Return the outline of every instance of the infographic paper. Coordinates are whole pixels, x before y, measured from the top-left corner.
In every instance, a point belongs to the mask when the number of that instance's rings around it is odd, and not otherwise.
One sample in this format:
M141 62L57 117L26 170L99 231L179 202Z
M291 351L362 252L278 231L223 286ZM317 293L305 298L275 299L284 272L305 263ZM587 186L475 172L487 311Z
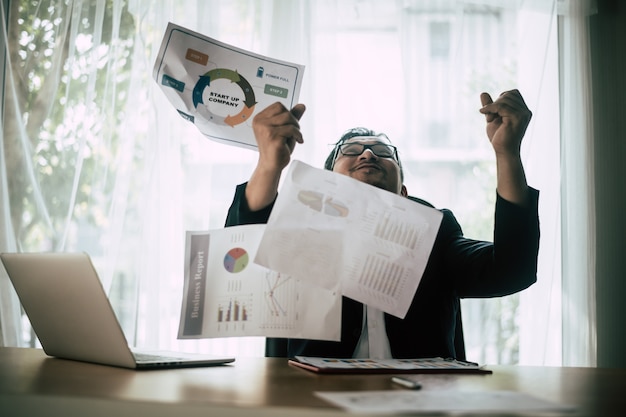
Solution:
M153 70L153 77L170 102L183 118L195 124L204 135L213 140L231 145L253 149L257 148L251 125L252 117L271 104L278 101L290 109L297 103L305 66L274 59L231 46L169 22Z
M341 322L341 297L337 287L329 289L311 285L298 278L272 271L253 262L265 225L245 225L206 231L188 231L186 235L185 278L178 339L253 336L301 338L336 341L340 340Z

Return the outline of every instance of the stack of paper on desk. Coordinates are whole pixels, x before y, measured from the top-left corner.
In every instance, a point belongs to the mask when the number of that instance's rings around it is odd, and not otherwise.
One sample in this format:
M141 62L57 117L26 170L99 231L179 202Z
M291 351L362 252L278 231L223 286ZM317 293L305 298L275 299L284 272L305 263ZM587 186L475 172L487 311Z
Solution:
M409 359L373 359L369 358L359 359L326 358L316 357L297 356L288 362L292 365L315 372L322 373L387 373L391 374L408 373L466 373L489 374L493 372L475 363L451 359L437 358Z

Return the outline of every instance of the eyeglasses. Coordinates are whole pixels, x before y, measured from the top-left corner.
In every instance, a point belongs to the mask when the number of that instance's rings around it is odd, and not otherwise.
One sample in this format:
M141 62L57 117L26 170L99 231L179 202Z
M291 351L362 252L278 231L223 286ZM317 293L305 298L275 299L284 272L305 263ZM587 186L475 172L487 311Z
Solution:
M374 136L358 135L348 136L345 140L341 140L335 145L332 153L327 160L326 165L327 169L332 170L340 154L346 156L359 156L368 148L375 156L383 158L392 158L398 165L402 171L401 165L396 147L392 145L386 135L382 133Z
M355 142L348 142L337 146L340 153L346 156L360 156L366 149L370 149L373 154L379 157L386 158L392 158L397 161L397 148L393 145L377 142L379 143L366 144Z

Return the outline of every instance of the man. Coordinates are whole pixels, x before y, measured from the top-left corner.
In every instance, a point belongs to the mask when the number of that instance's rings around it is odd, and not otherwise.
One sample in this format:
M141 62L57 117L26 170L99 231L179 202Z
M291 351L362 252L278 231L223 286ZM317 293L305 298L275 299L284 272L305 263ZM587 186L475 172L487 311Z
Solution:
M427 265L411 305L403 320L344 297L342 301L342 329L340 342L287 339L268 339L268 354L272 356L374 357L381 358L453 357L465 360L460 313L460 298L471 297L477 298L503 296L523 290L536 281L537 257L539 242L538 191L528 187L520 155L521 142L532 115L518 90L501 93L495 102L488 93L481 93L481 113L485 115L487 135L495 152L497 169L497 194L493 243L464 238L461 228L449 210L441 210L444 216ZM295 145L304 141L298 124L306 108L300 103L290 110L277 102L258 114L252 123L259 150L259 161L249 181L238 186L226 222L226 226L267 222L276 197L281 173L288 164ZM344 134L326 160L325 168L411 199L421 204L429 204L424 201L408 196L397 151L387 138L370 130L357 128Z

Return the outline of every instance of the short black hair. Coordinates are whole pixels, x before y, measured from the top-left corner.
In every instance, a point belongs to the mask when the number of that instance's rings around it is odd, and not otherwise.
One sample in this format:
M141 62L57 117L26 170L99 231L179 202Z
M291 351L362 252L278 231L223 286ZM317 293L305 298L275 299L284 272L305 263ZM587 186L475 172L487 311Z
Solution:
M339 146L350 139L355 137L368 136L378 136L386 139L391 143L389 139L386 134L377 132L371 129L363 127L356 127L350 129L343 133L339 140L334 144L333 148L330 153L327 157L324 166L325 170L332 170L336 158L339 151ZM398 156L397 164L399 165L401 178L402 182L404 182L404 175L402 165Z

